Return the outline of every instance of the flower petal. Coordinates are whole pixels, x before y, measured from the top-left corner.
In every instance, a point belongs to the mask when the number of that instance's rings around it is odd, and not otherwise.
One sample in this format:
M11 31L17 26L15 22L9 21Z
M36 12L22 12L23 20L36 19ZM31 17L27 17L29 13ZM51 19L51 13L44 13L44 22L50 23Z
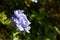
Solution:
M31 28L30 26L25 28L28 30L32 29Z
M29 33L31 32L29 30L32 28L30 26L28 27L26 27L25 30L28 34Z
M12 20L16 23L18 23L18 19L14 17L12 17Z
M25 31L28 33L30 33L30 31L25 28Z
M24 29L25 28L21 27L21 25L16 24L16 25L20 31L24 31Z
M37 0L33 0L31 1L37 3Z

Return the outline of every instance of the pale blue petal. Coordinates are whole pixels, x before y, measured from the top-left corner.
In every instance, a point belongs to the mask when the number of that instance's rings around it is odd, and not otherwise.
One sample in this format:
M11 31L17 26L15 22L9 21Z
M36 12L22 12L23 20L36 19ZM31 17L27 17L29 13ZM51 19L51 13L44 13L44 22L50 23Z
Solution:
M24 31L24 29L21 25L17 24L16 23L17 28L21 31Z

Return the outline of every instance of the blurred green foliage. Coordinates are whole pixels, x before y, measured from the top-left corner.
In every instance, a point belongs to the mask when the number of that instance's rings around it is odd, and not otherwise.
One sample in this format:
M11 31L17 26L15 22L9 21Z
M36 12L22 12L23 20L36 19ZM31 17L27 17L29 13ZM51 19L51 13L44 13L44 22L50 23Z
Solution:
M60 36L60 0L38 0L38 3L35 3L30 0L0 0L0 40L22 40L22 32L20 32L20 31L16 29L16 27L14 23L12 23L11 18L13 15L14 14L13 11L17 9L21 9L25 11L24 12L27 16L31 23L30 27L31 25L31 29L30 32L32 33L28 34L26 32L25 39L26 40L57 40L57 34L59 34Z

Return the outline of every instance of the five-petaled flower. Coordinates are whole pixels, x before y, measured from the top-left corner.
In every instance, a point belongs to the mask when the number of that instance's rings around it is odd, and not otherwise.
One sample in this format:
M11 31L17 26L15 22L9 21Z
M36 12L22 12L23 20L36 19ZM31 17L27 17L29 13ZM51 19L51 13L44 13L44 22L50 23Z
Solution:
M14 10L14 17L13 15L12 20L15 24L16 23L17 28L21 31L26 31L24 32L30 33L30 31L29 31L31 27L29 25L31 24L27 18L27 17L24 13L23 14L24 10Z

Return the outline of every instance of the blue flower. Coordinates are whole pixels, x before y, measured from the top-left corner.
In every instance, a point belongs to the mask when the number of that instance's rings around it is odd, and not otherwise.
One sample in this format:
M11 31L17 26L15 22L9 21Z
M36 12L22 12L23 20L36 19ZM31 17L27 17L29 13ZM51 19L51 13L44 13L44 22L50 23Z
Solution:
M26 31L27 33L31 33L29 31L31 27L29 25L31 24L27 18L27 17L23 12L25 11L21 10L15 10L14 13L14 17L13 15L12 20L15 24L16 23L17 28L21 31Z

